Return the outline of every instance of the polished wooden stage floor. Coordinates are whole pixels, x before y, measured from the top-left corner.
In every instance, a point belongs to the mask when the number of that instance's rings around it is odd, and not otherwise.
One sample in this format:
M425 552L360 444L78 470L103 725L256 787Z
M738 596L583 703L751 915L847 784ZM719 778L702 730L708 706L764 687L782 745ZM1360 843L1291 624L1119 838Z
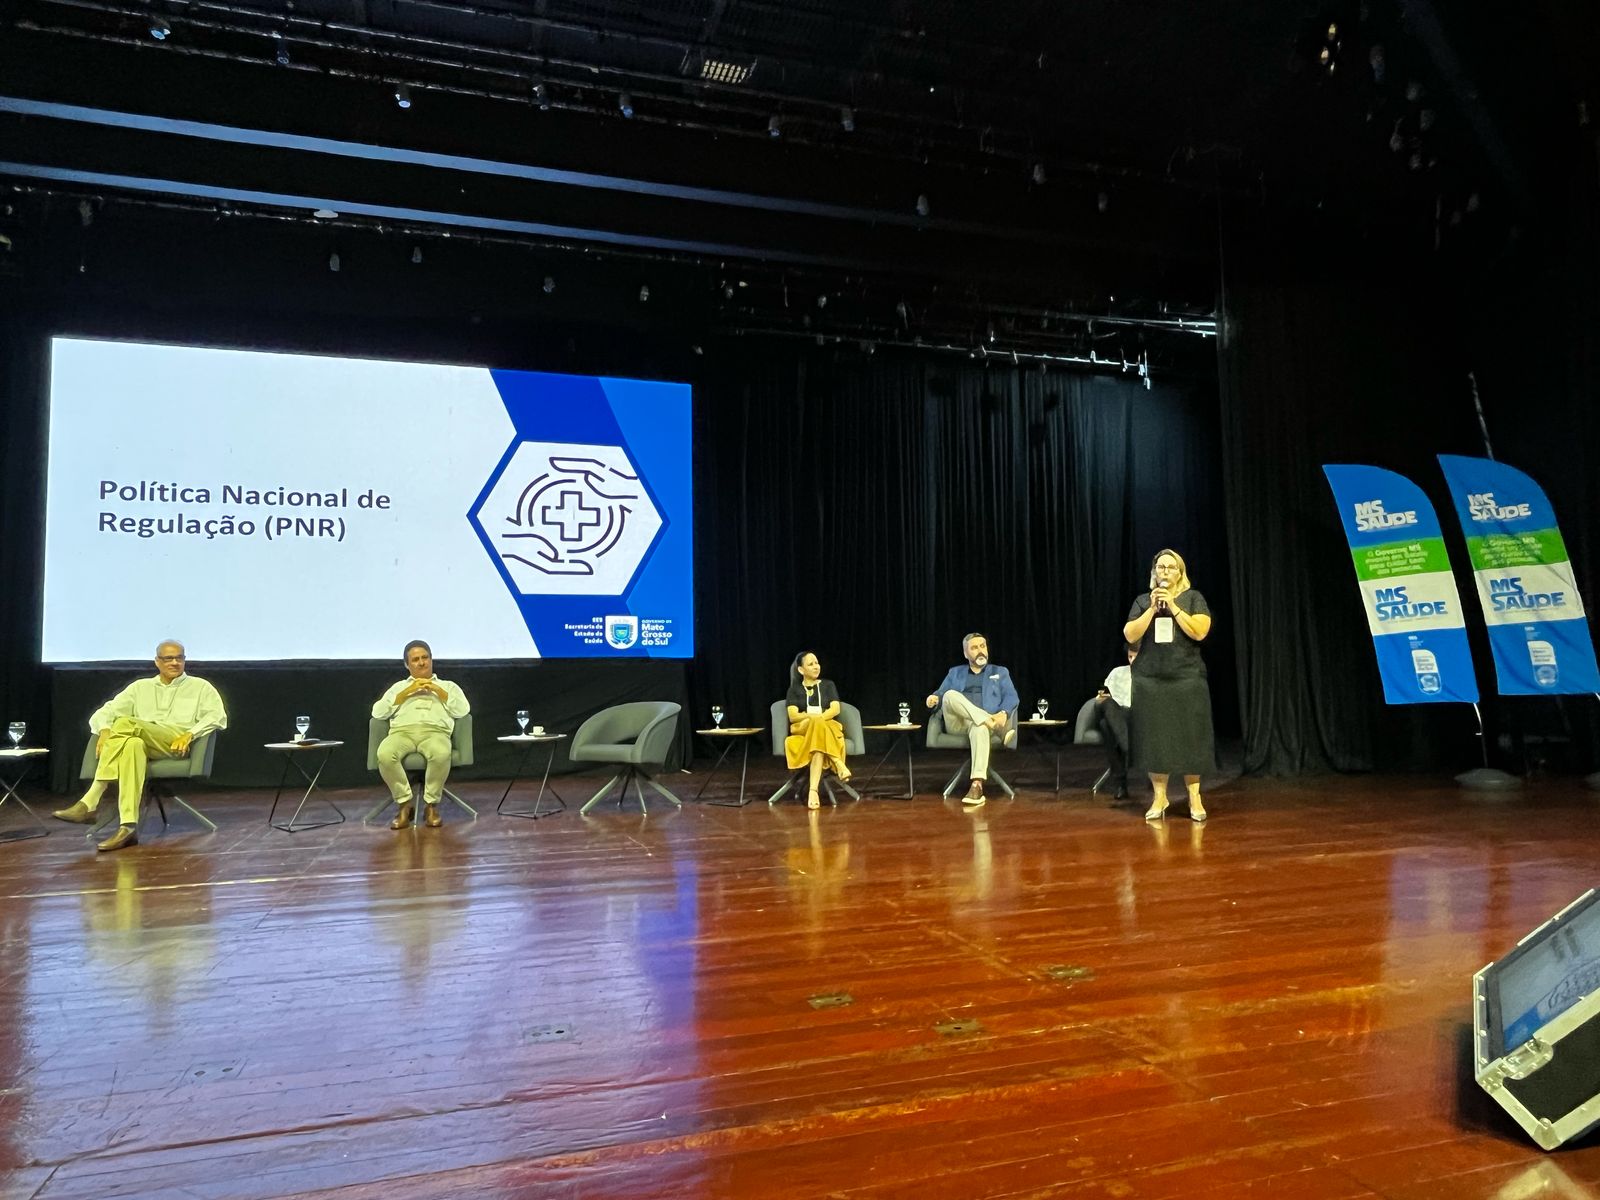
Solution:
M0 1196L52 1199L123 1197L541 1197L1255 1197L1531 1198L1600 1195L1600 1138L1544 1155L1475 1089L1468 1060L1470 975L1600 878L1600 798L1573 782L1540 783L1514 799L1479 800L1418 780L1237 781L1210 791L1211 823L1144 824L1137 810L1086 793L1030 790L969 813L953 802L872 800L810 815L801 807L603 809L533 822L493 817L496 784L463 785L484 816L400 834L353 824L290 835L265 827L268 793L209 794L201 802L222 824L214 835L174 829L121 853L97 856L76 826L0 848ZM358 812L372 792L335 794Z

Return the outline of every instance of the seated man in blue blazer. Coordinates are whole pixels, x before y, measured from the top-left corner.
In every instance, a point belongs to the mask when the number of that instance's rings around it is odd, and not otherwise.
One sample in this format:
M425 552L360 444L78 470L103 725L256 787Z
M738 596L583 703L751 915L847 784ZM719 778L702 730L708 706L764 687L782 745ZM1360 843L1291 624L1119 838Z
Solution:
M926 703L929 710L942 705L941 716L945 729L953 734L967 733L971 750L971 777L969 790L962 802L975 807L986 803L983 788L987 776L991 743L1002 740L1007 746L1015 744L1016 731L1008 726L1020 701L1007 669L990 663L986 639L981 633L971 633L962 638L965 663L951 668L935 693L927 695Z

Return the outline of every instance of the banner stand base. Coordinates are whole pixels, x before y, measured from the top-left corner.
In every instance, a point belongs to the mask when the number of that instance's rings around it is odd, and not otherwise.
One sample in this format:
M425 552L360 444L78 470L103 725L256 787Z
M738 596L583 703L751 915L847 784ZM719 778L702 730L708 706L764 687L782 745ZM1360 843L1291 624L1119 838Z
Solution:
M1455 780L1460 787L1466 790L1490 793L1502 793L1518 791L1523 787L1523 780L1502 770L1485 767L1481 767L1456 775Z
M1600 772L1596 772L1586 777L1585 782L1590 789L1600 791Z

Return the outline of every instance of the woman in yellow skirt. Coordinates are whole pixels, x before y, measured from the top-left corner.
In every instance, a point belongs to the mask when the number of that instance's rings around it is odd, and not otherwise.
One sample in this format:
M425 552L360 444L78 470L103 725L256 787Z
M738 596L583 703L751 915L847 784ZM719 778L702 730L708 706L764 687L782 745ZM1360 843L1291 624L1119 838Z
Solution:
M831 681L821 678L820 663L815 653L803 650L793 661L787 699L787 712L791 734L784 740L787 766L794 771L809 766L807 807L813 809L820 807L818 791L823 771L830 770L842 781L851 777L845 762L844 732L839 720L840 704L837 689Z

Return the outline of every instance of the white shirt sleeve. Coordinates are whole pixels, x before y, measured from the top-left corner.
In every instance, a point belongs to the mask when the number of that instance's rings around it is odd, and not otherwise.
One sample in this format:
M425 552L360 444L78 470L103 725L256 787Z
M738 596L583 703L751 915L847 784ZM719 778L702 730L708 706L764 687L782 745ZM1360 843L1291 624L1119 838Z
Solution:
M1105 688L1122 708L1131 708L1132 700L1132 688L1131 667L1124 665L1113 669L1105 679Z
M110 726L117 718L134 715L135 691L141 681L136 681L127 686L93 713L89 719L89 726L92 733L98 734Z
M225 730L227 726L227 715L220 694L214 686L208 682L196 679L192 682L202 688L199 692L194 724L189 731L195 739L215 730Z
M443 706L447 714L453 719L458 719L470 714L470 705L461 688L453 682L438 680L434 680L443 687L446 693L446 699Z
M371 714L373 719L391 719L397 710L396 698L401 691L413 681L408 677L391 686L372 707Z

